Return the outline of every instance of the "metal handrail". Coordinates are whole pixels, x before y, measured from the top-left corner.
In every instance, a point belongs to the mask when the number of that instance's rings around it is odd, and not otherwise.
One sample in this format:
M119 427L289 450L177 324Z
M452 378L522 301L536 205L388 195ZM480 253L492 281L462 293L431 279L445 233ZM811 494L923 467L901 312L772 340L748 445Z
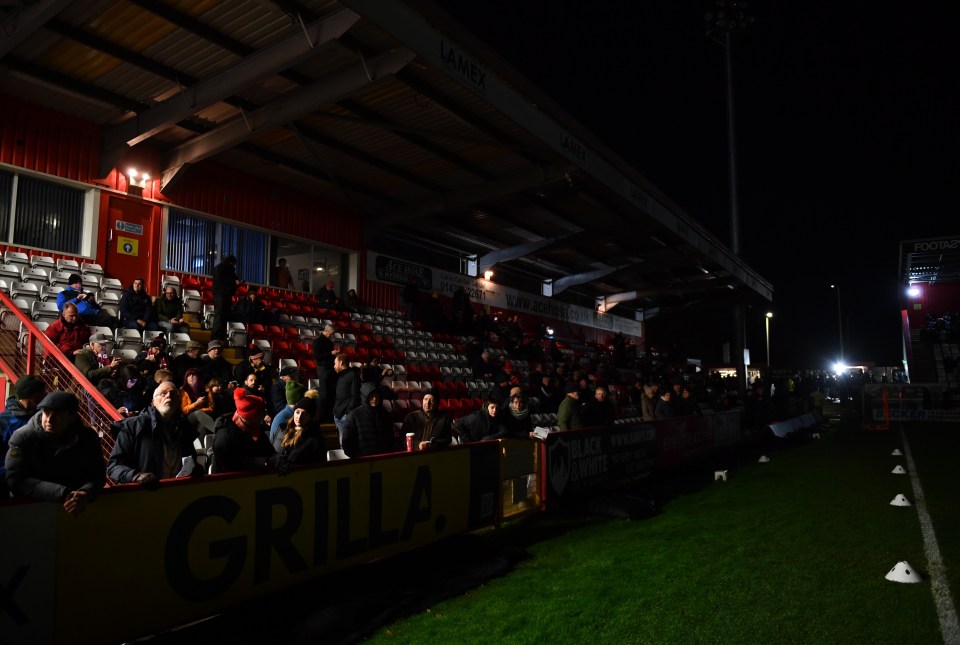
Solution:
M0 364L0 368L14 384L23 375L30 374L44 381L48 391L59 390L70 391L78 397L82 416L99 434L105 458L109 457L115 441L109 430L110 423L124 418L110 402L35 324L4 292L0 291ZM26 334L21 338L21 330Z

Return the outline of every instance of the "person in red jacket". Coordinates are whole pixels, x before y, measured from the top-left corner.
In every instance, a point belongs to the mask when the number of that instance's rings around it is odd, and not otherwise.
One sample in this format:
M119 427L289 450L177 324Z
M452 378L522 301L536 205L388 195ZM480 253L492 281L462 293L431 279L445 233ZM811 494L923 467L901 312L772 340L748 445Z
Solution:
M91 336L91 331L87 324L82 321L78 314L77 305L68 302L64 306L59 318L48 326L45 332L48 338L72 361L75 354L80 352Z

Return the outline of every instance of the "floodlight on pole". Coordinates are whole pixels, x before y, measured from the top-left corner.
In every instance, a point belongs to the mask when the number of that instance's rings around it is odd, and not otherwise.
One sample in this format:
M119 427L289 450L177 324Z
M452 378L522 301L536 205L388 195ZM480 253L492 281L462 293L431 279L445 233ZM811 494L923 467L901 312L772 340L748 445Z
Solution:
M766 312L765 317L766 346L767 359L767 363L768 373L771 369L770 328L770 321L773 316L773 312Z
M837 309L838 317L839 339L839 352L840 364L844 363L843 335L841 302L840 289L838 284L831 284L830 287L836 290L837 296Z

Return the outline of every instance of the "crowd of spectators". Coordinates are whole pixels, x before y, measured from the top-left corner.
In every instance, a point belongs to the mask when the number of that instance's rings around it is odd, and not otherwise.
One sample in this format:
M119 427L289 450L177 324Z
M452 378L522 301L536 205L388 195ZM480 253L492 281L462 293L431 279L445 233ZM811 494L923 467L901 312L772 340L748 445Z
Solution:
M236 288L235 260L226 257L214 278L215 302L230 300L228 311L215 316L210 342L191 341L175 356L169 352L167 335L190 329L176 287L165 287L161 296L151 301L140 279L134 280L121 299L118 326L144 333L158 331L132 360L121 360L106 352L108 337L92 329L81 313L82 293L66 294L59 319L47 327L47 335L124 417L110 428L117 442L103 471L66 468L71 477L58 479L42 468L36 477L56 482L55 489L38 484L32 476L24 478L24 454L40 447L52 454L45 435L59 428L72 443L90 433L66 392L46 394L40 381L22 376L0 420L7 460L6 480L14 494L34 494L38 489L77 512L96 495L89 488L108 475L113 481L153 488L161 479L240 471L288 472L295 464L325 462L329 443L321 427L332 422L337 429L335 442L348 458L400 451L441 449L452 444L506 438L533 438L536 415L554 415L558 430L611 426L626 410L648 422L745 406L744 424L760 425L787 414L796 398L827 390L827 383L790 378L773 388L759 380L741 396L735 386L713 373L689 372L681 361L657 352L645 354L619 334L604 347L573 341L564 344L548 337L544 329L525 329L521 315L492 315L483 309L475 313L464 291L456 291L447 316L438 294L422 294L413 278L402 293L407 315L420 328L440 334L460 334L463 358L470 363L470 378L488 384L482 406L458 416L445 407L440 390L422 392L417 404L399 421L383 404L397 396L390 385L396 376L372 354L368 363L356 367L335 341L337 326L327 323L312 343L317 374L302 374L295 366L276 370L258 346L249 345L239 363L224 359L226 319L268 323L278 322L280 311L265 307L252 287L234 304L231 290ZM319 304L348 311L362 306L354 290L340 300L329 281L316 295ZM201 465L204 446L211 446L211 465ZM36 435L15 437L21 427Z

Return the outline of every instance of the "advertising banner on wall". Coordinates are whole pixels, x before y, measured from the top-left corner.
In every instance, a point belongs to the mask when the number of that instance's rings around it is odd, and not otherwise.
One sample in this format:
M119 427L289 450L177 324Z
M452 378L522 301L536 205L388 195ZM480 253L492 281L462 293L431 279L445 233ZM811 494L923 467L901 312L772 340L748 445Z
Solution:
M395 285L406 285L411 277L415 277L419 290L427 292L439 292L442 296L451 297L458 287L462 287L472 302L521 314L530 314L556 320L638 337L642 337L642 323L617 316L599 314L592 309L560 302L553 299L516 290L483 279L446 271L376 253L368 252L367 279Z
M221 612L228 607L338 569L409 551L452 535L494 524L500 487L499 470L500 444L491 442L446 450L342 461L294 472L282 478L275 475L214 477L172 482L151 493L134 486L110 489L76 518L66 515L57 504L41 503L0 506L4 553L0 567L0 642L76 643L81 642L118 642Z
M561 498L596 489L612 481L649 472L654 466L656 439L654 426L639 423L572 431L552 432L545 439L546 468L550 487L547 493L551 499Z

